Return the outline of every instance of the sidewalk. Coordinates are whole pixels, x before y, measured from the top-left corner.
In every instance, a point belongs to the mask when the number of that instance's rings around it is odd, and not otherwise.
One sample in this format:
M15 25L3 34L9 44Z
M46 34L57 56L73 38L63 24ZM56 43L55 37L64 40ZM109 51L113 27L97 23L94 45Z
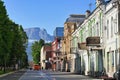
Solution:
M53 75L60 75L65 76L63 75L70 76L74 76L78 77L78 76L83 78L88 78L90 80L101 80L103 79L94 78L90 76L84 75L78 74L80 73L68 72L64 72L58 71L46 70L41 70L43 73ZM83 79L85 80L87 79Z
M99 77L99 79L108 80L115 80L117 79L110 77L106 76L103 76Z
M78 73L70 72L64 72L58 71L46 70L41 70L42 72L47 73L53 75L78 75L83 77L90 78L90 80L92 79L93 80L117 80L111 77L104 76L98 77L94 77L86 75L82 75Z
M0 77L2 77L6 76L15 72L16 71L12 71L12 72L5 73L0 75Z
M16 72L19 71L25 70L23 69L19 69L21 70L17 70L6 73L5 74L1 74L0 77L3 77Z

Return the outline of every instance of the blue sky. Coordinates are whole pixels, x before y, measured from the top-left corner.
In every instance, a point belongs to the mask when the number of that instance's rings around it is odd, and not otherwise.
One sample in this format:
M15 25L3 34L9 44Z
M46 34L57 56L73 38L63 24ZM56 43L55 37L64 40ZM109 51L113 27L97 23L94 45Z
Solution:
M49 34L53 35L53 32L56 27L63 27L64 25L64 21L65 23L66 18L68 18L70 14L85 14L85 11L89 9L93 10L95 7L95 0L4 0L4 3L5 5L10 19L14 21L14 22L23 26L23 28L31 28L36 27L45 28ZM90 9L89 4L92 3L92 5Z

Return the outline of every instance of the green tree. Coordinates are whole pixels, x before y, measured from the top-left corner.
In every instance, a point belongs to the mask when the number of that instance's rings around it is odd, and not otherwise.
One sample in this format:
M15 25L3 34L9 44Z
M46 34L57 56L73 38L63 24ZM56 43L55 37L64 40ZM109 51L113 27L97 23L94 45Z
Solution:
M26 34L21 25L19 27L19 32L21 40L21 44L22 44L20 48L19 49L21 53L19 56L19 60L17 61L21 62L25 62L22 64L23 67L28 65L28 59L27 61L28 57L26 51L25 53L27 46L28 38Z
M4 2L1 0L0 1L0 68L3 67L4 67L4 71L5 71L7 66L9 66L13 65L13 63L15 64L20 62L24 63L23 64L24 67L27 63L27 53L25 52L26 50L27 40L28 40L27 36L22 27L22 26L15 23L11 20L9 18L7 14L6 7L5 9Z
M21 64L22 63L27 64L25 61L25 57L27 59L26 53L27 54L25 51L26 51L26 50L27 36L22 27L22 26L17 25L19 24L14 24L14 30L13 28L14 34L14 41L13 39L14 43L13 41L12 46L13 44L11 57L14 61L14 64ZM24 58L23 59L23 57L24 57ZM23 63L23 61L24 61L24 62ZM24 66L24 65L23 64L23 66Z
M10 27L6 24L8 24L9 20L6 9L5 10L4 2L1 0L0 1L0 39L1 37L0 45L1 43L0 48L1 61L1 65L4 66L4 70L5 72L5 68L7 63L9 59L9 54L11 46L11 39L10 41L11 36Z
M40 52L42 47L45 43L44 40L40 39L39 41L35 41L32 46L32 54L33 60L35 64L39 64L40 58Z

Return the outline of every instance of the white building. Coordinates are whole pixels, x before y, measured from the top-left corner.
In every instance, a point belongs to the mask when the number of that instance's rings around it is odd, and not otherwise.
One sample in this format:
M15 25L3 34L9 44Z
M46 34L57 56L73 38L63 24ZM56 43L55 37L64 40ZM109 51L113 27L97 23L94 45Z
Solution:
M83 73L86 75L99 76L104 71L107 76L109 77L113 77L114 73L120 68L120 0L110 0L105 2L104 0L96 0L96 9L91 13L88 12L90 11L87 11L86 16L86 18L82 24L72 33L71 46L72 47L77 49L72 49L71 53L72 52L77 54L71 55L74 57L71 57L72 63L71 61L72 66L71 67L71 71L73 71L77 72L78 69L79 71L79 67L82 74ZM77 64L78 61L81 64ZM77 55L78 54L80 55Z
M41 49L41 53L40 58L41 68L45 69L46 65L45 63L46 57L46 51L44 49L44 45Z
M119 39L120 39L119 35L120 37L119 32L120 26L119 21L120 23L120 16L119 18L120 14L120 8L119 10L120 6L120 3L119 5L115 4L120 0L112 0L106 5L105 16L105 20L104 18L105 24L105 43L106 41L105 46L105 56L104 54L105 58L105 63L104 68L105 66L106 73L108 76L113 77L114 74L118 68L120 63L119 60L119 55L120 53L119 54L120 49L119 51L120 47L120 43Z

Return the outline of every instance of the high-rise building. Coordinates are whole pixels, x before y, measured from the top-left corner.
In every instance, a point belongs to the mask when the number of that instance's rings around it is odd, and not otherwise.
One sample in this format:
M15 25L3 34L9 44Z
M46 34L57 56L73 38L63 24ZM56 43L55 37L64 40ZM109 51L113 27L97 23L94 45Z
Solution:
M54 37L57 38L62 38L63 37L64 27L56 27L56 29L54 31Z

